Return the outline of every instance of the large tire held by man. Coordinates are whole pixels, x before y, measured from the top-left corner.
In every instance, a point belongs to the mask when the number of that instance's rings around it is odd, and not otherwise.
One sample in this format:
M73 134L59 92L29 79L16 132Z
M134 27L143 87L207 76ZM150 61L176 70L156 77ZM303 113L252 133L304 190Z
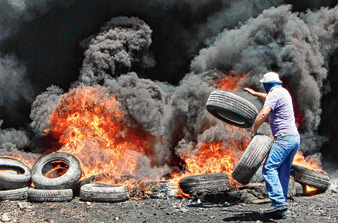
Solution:
M257 109L252 103L241 97L231 93L224 91L213 91L209 96L206 106L207 109L212 115L221 120L228 123L239 127L248 128L252 126L254 122L255 118L258 113Z
M2 157L0 157L0 184L0 188L7 189L14 189L21 188L29 186L31 178L31 171L29 167L20 161L12 158ZM13 174L13 171L17 172L19 174ZM8 171L1 171L2 170L10 170Z
M125 201L129 199L129 192L127 187L122 185L114 185L112 186L104 184L98 184L93 183L89 184L86 184L82 186L80 192L80 196L81 200L87 201L102 202L120 202Z
M219 191L226 191L230 189L230 185L228 176L224 173L217 173L215 174L210 174L194 175L186 177L183 177L179 182L179 186L184 193L189 194L196 191L210 190Z
M0 201L7 200L26 200L28 195L28 187L24 187L24 188L15 189L7 190L0 190Z
M300 165L294 164L292 164L292 168L291 175L294 176L295 181L296 181L304 185L308 185L314 187L315 187L321 191L325 191L329 186L330 184L330 179L327 173L321 171L315 170L310 169Z
M240 183L244 185L248 184L251 180L254 175L259 168L262 162L268 153L272 145L273 141L270 137L263 135L257 135L253 137L253 138L238 162L234 169L233 174L232 172L232 177Z
M28 200L34 202L62 202L69 201L73 199L73 193L72 189L58 189L54 190L50 189L41 189L29 188L28 191Z
M76 157L70 154L62 152L57 152L45 156L40 158L34 165L32 169L32 181L37 189L70 189L75 187L82 174L80 164ZM46 177L46 173L52 168L55 162L64 162L67 166L67 170L63 175L53 178Z

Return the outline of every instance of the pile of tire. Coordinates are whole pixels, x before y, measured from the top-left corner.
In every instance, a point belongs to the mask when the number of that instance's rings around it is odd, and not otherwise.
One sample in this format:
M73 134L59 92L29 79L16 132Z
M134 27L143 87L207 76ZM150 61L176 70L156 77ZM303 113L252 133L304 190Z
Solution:
M0 157L0 201L5 200L28 200L32 202L64 202L72 200L78 190L82 200L87 201L110 202L117 202L124 201L129 199L129 192L127 187L119 185L110 186L103 184L95 184L91 182L96 178L89 181L85 180L78 182L82 174L80 163L76 157L68 153L60 152L56 152L42 157L38 159L31 169L22 162L16 159L5 157ZM28 187L32 184L32 187ZM61 170L61 172L56 172Z

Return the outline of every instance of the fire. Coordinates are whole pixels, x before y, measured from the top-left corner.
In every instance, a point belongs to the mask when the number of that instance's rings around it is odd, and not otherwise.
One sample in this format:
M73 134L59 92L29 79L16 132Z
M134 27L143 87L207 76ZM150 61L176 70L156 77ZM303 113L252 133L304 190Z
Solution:
M68 93L62 95L56 108L50 117L49 129L45 132L48 136L58 139L60 144L62 145L59 151L70 153L74 155L80 160L83 173L81 180L96 175L100 176L100 182L109 183L122 183L128 186L136 181L135 177L135 173L138 167L138 158L143 156L151 157L151 144L152 136L140 128L130 126L132 122L129 117L125 115L121 105L117 98L106 89L102 87L86 87L82 86L72 90Z
M310 185L305 185L305 193L309 195L312 195L317 193L318 192L320 191L315 187L309 186Z
M240 74L230 73L224 77L215 81L215 84L218 89L225 91L234 91L238 88L241 81L247 78L245 73Z
M314 159L305 159L305 158L302 152L298 151L297 152L294 158L293 163L296 164L303 166L310 169L322 171L324 172L321 167L321 166L320 162Z

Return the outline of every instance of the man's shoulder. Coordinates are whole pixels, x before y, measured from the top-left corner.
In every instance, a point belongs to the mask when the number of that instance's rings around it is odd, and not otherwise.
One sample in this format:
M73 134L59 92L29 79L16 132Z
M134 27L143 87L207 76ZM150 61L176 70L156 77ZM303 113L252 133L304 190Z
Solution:
M288 90L281 86L277 86L279 87L275 87L271 89L268 95L271 95L275 97L281 97L286 94L289 94Z

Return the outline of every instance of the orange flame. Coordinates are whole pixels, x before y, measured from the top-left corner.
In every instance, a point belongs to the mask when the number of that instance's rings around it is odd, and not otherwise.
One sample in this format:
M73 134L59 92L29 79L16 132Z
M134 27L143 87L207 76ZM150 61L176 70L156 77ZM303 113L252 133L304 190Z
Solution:
M45 133L54 138L57 138L62 146L59 151L70 153L74 155L80 160L83 172L82 179L95 175L100 175L100 182L111 183L111 182L127 184L128 185L136 181L134 177L138 166L138 158L142 156L151 157L151 143L152 136L141 129L136 127L132 127L130 118L124 115L122 108L115 96L110 93L107 89L100 87L86 87L82 86L72 90L69 93L62 95L56 108L50 117L50 123L49 128ZM124 181L120 181L123 177L128 179Z
M230 73L224 77L217 80L215 82L216 87L224 91L235 91L238 87L240 83L242 80L247 78L246 74L244 73L240 74Z
M311 187L313 186L306 185L305 188L305 193L309 195L311 195L316 194L319 190L315 187Z
M316 170L324 172L321 167L321 166L320 162L314 159L305 159L305 158L302 152L298 151L297 152L294 158L293 163L296 164L300 165L313 170Z

